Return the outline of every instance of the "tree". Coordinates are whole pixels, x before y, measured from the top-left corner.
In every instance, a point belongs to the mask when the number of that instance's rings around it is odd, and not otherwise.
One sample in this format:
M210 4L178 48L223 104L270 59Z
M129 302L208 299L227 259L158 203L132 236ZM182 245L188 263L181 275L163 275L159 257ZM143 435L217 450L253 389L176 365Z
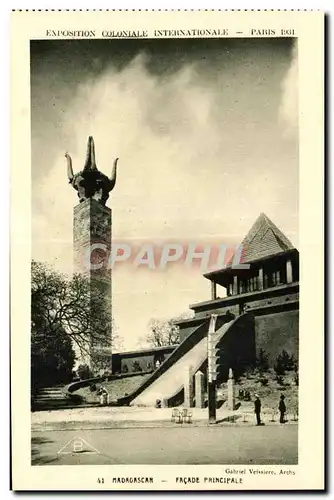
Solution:
M288 352L284 350L277 356L276 361L274 368L275 371L277 376L281 376L285 374L286 371L291 371L295 369L296 363L293 356L291 356L287 353Z
M268 356L265 351L261 348L258 355L256 359L256 367L259 369L260 373L268 371L269 367Z
M110 314L111 304L101 289L97 286L92 286L91 282L85 275L75 274L71 279L64 275L50 268L44 263L32 261L31 315L32 330L36 331L47 336L53 334L55 326L59 325L82 354L89 353L95 348L100 345L112 347L112 342L120 339L116 333L110 337L113 322Z
M150 330L147 336L147 341L151 346L156 347L160 347L172 345L180 343L179 330L178 326L173 323L173 320L164 320L152 318L148 325Z
M182 319L187 319L192 316L188 313L179 316L168 320L155 318L151 319L148 325L150 331L149 332L146 338L147 343L154 347L161 347L165 346L176 345L180 343L180 339L179 328L176 322Z
M92 377L91 371L88 365L86 364L80 364L77 369L77 373L80 378L81 379L83 380L88 379Z
M73 349L71 340L60 325L53 325L52 332L46 335L44 329L37 330L33 327L31 337L31 381L32 393L39 387L61 383L66 383L70 381L72 377L72 372L75 360L75 353Z

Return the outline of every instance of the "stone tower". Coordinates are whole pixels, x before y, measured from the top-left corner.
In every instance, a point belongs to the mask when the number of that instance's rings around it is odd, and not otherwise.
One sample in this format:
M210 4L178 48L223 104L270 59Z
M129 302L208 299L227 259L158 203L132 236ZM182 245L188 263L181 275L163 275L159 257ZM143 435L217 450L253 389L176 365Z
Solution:
M78 191L79 202L74 208L73 231L74 261L74 271L87 277L89 286L90 303L89 320L91 333L89 345L86 354L81 356L80 362L88 364L94 372L111 371L112 349L111 345L112 335L112 289L111 268L108 264L111 250L112 230L112 211L105 204L116 182L117 160L115 160L110 179L96 168L94 140L90 136L88 140L86 161L83 170L76 174L73 173L71 157L66 153L69 183Z

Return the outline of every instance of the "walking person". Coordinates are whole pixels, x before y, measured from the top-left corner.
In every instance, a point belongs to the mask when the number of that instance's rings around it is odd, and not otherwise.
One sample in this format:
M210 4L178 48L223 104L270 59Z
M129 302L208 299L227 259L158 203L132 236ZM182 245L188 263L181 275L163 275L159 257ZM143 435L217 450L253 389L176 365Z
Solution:
M256 394L255 393L254 409L256 417L258 427L260 424L261 426L261 401L258 395Z
M284 401L285 397L283 394L280 397L279 405L280 419L280 423L285 423L285 420L286 406Z

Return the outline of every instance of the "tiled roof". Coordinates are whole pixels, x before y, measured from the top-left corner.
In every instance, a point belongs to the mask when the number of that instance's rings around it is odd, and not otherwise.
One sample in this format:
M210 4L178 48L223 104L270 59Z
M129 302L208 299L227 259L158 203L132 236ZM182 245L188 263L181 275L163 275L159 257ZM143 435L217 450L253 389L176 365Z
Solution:
M294 249L293 245L277 226L263 213L261 213L241 243L242 251L241 263L248 263L263 258ZM232 259L228 264L229 267L232 263Z

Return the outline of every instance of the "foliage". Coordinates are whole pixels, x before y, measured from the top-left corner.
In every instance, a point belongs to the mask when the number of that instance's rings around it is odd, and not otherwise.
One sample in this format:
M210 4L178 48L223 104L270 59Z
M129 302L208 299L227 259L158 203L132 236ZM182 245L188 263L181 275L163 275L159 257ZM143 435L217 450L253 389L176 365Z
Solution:
M274 369L277 377L282 376L284 375L286 371L291 371L295 369L296 363L294 357L288 354L287 351L284 350L277 356L275 366L274 364Z
M299 386L299 374L297 366L296 365L294 372L295 370L294 377L294 381L296 386Z
M251 399L251 395L249 391L249 390L240 389L238 394L238 398L239 400L250 401Z
M161 347L180 344L180 339L179 328L176 322L182 319L187 319L192 316L188 313L175 317L171 319L162 319L152 318L148 324L149 332L145 340L150 346L155 347Z
M134 361L133 366L133 370L134 372L138 372L142 371L142 368L139 362L140 361L135 360L137 361Z
M71 279L40 262L32 261L31 312L32 331L36 331L45 337L53 334L55 326L60 326L81 353L89 353L91 348L101 344L105 346L115 344L119 339L112 322L110 313L111 307L110 302L106 299L104 291L98 285L92 286L91 282L85 275L75 274ZM112 330L112 338L109 337Z
M80 379L85 380L91 378L92 376L91 370L87 364L80 364L77 369L78 377L79 375Z
M109 348L120 340L111 318L111 306L99 284L92 283L86 276L77 274L70 278L54 270L43 263L32 261L31 270L31 361L32 389L37 386L70 381L75 358L80 353L83 357L95 351L96 347L102 345ZM81 372L80 378L88 378L91 374ZM112 339L109 335L112 330Z
M111 349L107 347L108 348L96 348L91 351L91 370L94 375L100 375L98 376L109 377L112 373L112 365L111 367L112 356Z
M256 359L256 367L260 372L264 372L268 371L269 367L268 356L265 351L261 348L258 355Z
M172 320L167 320L151 319L149 323L149 328L150 330L147 336L147 340L150 345L154 347L160 347L178 344L180 341L179 330L178 326L174 324Z
M71 341L60 325L53 324L49 334L45 336L43 328L38 331L33 327L31 335L31 383L33 393L38 387L63 383L67 383L71 381L75 359L75 355Z

